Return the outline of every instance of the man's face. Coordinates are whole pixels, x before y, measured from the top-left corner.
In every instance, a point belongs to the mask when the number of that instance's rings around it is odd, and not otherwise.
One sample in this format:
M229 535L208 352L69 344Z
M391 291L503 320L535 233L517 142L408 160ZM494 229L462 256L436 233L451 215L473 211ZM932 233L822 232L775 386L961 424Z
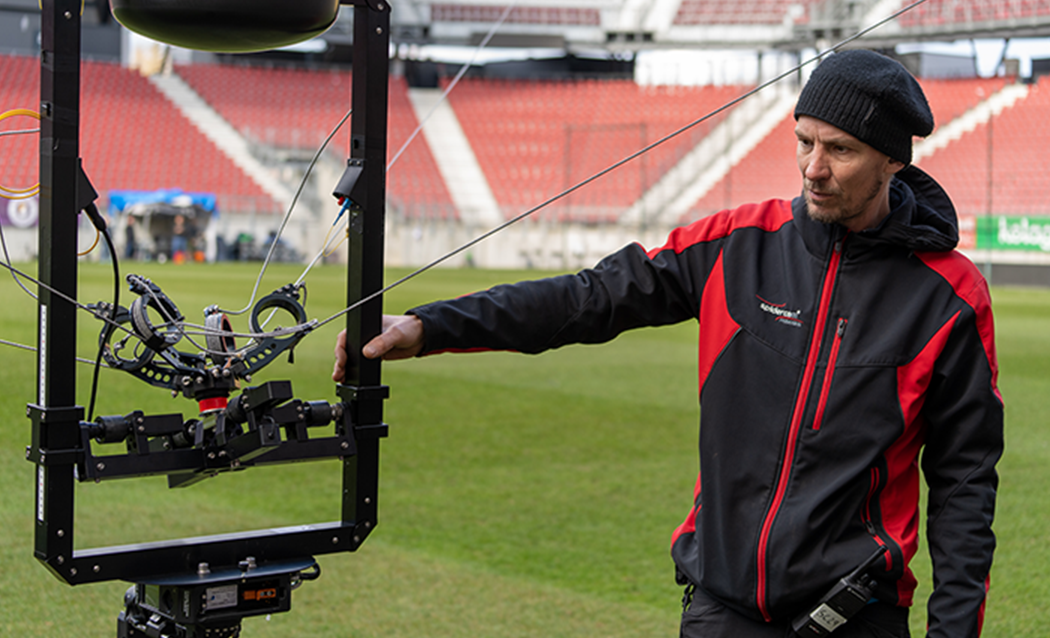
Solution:
M853 136L830 124L809 116L800 116L794 131L798 140L797 161L803 178L804 194L810 218L825 223L839 223L855 231L875 227L889 212L888 184L893 175L904 167L903 163L896 161Z

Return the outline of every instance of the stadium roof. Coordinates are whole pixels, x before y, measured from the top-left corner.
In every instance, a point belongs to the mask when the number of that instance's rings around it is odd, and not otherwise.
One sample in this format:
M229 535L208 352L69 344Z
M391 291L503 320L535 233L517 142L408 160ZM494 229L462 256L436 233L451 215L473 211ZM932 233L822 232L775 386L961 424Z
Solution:
M488 46L535 47L562 47L569 51L601 49L614 52L661 48L762 48L799 49L842 39L913 4L908 0L526 0L398 0L392 3L394 41L445 44L478 44L497 22L502 22ZM1050 0L926 0L865 38L865 46L878 47L909 41L987 37L1001 38L1050 36Z

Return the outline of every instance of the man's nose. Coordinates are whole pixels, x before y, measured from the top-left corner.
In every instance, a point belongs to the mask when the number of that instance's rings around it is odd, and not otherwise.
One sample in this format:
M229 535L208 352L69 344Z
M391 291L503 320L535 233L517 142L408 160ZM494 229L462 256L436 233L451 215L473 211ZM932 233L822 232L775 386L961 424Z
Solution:
M815 147L806 160L803 173L806 178L812 181L821 181L830 177L830 171L826 155L819 147Z

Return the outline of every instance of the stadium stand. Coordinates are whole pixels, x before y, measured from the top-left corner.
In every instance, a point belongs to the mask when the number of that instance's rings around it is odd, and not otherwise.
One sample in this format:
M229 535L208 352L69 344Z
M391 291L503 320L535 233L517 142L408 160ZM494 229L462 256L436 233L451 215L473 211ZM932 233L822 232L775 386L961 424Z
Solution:
M940 127L961 115L1003 88L1010 79L1004 78L969 78L965 79L921 79L920 82L934 115L936 125Z
M775 197L789 199L798 195L800 191L799 173L794 158L795 152L794 117L788 116L724 177L691 207L690 211L681 219L681 223L688 223L721 210L747 202L761 201Z
M551 25L575 25L598 26L602 23L599 9L590 8L568 7L517 6L511 10L504 22L517 23ZM506 9L506 6L454 4L431 4L431 20L449 22L497 22Z
M764 200L772 197L793 198L800 193L799 173L794 160L795 145L793 116L788 116L744 159L691 208L681 221L686 223L743 202ZM972 79L920 80L937 123L940 127L958 117L1002 88L1008 80L1004 78L970 78ZM954 141L939 153L919 164L922 168L931 170L940 180L941 174L965 176L973 172L973 165L986 166L985 156L977 154L981 151ZM951 195L967 203L966 211L971 212L973 197L967 193L975 186L964 179L951 178L944 185ZM977 185L983 185L985 177Z
M969 0L928 0L899 18L900 25L905 28L939 26L959 24L996 22L1050 16L1050 0L984 0L980 2ZM901 2L902 6L911 2Z
M271 210L275 204L243 171L224 155L143 77L114 63L84 61L81 70L81 128L80 151L84 166L98 192L104 196L110 190L126 189L143 190L170 188L214 193L219 196L221 209ZM36 109L39 103L39 58L23 56L0 56L0 104L4 109L21 107ZM34 135L30 146L23 139L14 148L4 141L2 183L20 185L38 182L38 136Z
M245 137L256 143L287 148L316 149L349 108L350 76L346 70L319 71L288 68L255 67L209 64L176 65L175 72L182 78ZM343 131L332 143L341 154L348 148L348 131Z
M0 113L16 109L29 109L37 112L39 105L39 62L36 58L0 55ZM27 189L38 182L39 164L39 137L36 133L0 136L0 183L7 189ZM40 123L30 117L16 116L0 122L0 130L5 132L36 129Z
M689 123L744 91L740 86L676 87L643 87L627 80L586 80L568 82L470 79L462 81L449 98L505 217L521 213ZM703 137L721 118L713 118L579 190L543 213L548 217L592 223L612 221Z
M1047 214L1047 186L1045 168L1046 149L1050 146L1050 78L1044 75L1031 89L1028 96L935 154L921 162L920 166L937 178L951 195L959 213L966 215L1003 214Z
M176 72L240 133L254 142L270 146L308 150L315 150L348 110L350 103L350 73L345 70L313 70L205 64L177 65ZM396 211L408 218L423 217L449 218L455 214L451 198L424 137L417 136L388 173L388 198ZM389 96L388 157L392 158L419 124L407 96L407 85L402 77L392 77ZM349 145L349 124L333 140L329 148L337 157L345 159Z
M819 0L741 0L737 2L727 2L723 0L682 0L673 23L680 26L721 24L731 25L782 24L787 16L794 22L805 22L811 5L816 4ZM801 7L801 11L794 7Z
M418 133L390 167L387 174L387 197L393 212L406 219L457 219L458 215L447 187L438 169L436 161L424 136ZM389 94L388 147L388 164L392 161L418 126L419 122L408 98L408 87L403 77L392 77Z

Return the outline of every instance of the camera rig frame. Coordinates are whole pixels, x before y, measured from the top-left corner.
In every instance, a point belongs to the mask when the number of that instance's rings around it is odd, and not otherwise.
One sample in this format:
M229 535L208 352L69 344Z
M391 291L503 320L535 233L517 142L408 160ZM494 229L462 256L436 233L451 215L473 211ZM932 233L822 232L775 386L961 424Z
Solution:
M235 383L296 344L301 337L260 345L257 363L209 367L204 359L175 353L159 329L142 341L151 354L162 354L167 363L107 358L107 362L155 385L170 387L200 401L201 419L182 422L182 415L146 415L139 411L84 423L84 409L75 402L76 305L77 289L77 215L94 192L83 179L79 151L80 73L80 0L43 0L41 9L40 202L37 401L26 406L33 436L25 457L35 465L36 490L34 555L54 576L71 585L116 580L130 581L120 635L162 635L178 624L193 637L193 626L217 623L208 635L237 635L240 616L287 610L291 588L316 577L314 555L355 551L376 526L379 441L387 435L382 406L390 391L381 383L380 362L361 358L360 346L381 331L382 297L378 296L346 313L348 364L343 382L337 385L338 404L294 400L289 382L274 381L246 390L226 404ZM74 482L167 473L171 487L189 484L209 475L242 467L323 458L342 459L341 519L333 522L173 540L78 550L74 546ZM354 9L351 139L347 171L333 195L351 199L346 286L347 306L382 290L390 7L384 0L339 0ZM116 309L116 322L142 325L148 306L169 313L148 281L131 282L141 308ZM178 614L180 597L228 596L231 582L236 596L253 592L253 603L206 604L188 616ZM261 301L252 317L253 327L260 306L279 308L298 316L297 290L285 288ZM99 456L92 451L91 439L103 442L126 441L127 454ZM334 435L311 438L307 427L335 422ZM169 366L177 375L165 380L149 367ZM213 371L232 370L227 378ZM149 624L159 614L161 626Z

